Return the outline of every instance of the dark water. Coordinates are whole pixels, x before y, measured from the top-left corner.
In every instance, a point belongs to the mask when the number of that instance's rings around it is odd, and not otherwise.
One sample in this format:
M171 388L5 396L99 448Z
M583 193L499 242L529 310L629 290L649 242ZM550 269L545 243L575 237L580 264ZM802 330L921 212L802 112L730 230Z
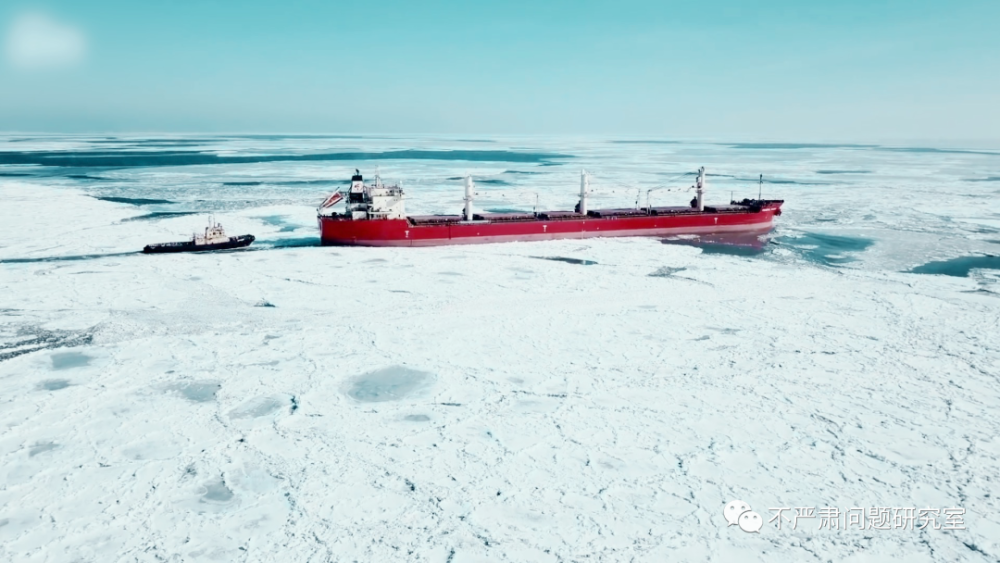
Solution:
M816 182L787 179L777 178L769 178L765 175L763 179L755 178L737 178L737 181L756 184L760 181L765 184L784 185L802 185L806 186L819 185L830 185L825 182Z
M351 161L360 162L378 160L417 160L542 163L554 164L554 160L571 158L568 154L521 152L502 150L491 151L475 150L410 150L380 152L349 152L305 154L247 155L223 155L199 151L52 151L0 152L0 164L30 165L76 167L147 167L259 163L289 161Z
M201 212L189 211L184 212L152 212L144 215L123 219L121 220L124 222L139 221L156 220L174 217L186 216L191 215L198 214Z
M320 246L321 242L318 236L306 237L281 239L272 241L259 241L263 245L269 245L274 248L294 248ZM262 247L254 248L250 248L256 250L262 250L266 248Z
M114 181L107 178L85 174L67 174L66 177L68 178L81 180L102 181Z
M222 182L222 186L241 187L248 187L265 185L282 186L308 186L327 185L327 186L344 183L338 179L297 180L280 179L244 181L234 181Z
M633 144L650 145L669 144L679 144L681 141L661 140L613 140L609 143L618 144Z
M779 150L814 149L847 148L855 149L860 148L876 148L878 145L838 144L797 143L737 143L735 144L728 144L729 148L740 149Z
M879 147L879 150L892 152L911 153L946 154L966 154L979 155L1000 156L1000 152L979 151L973 150L951 149L930 148L916 147Z
M500 179L490 178L485 179L474 179L475 184L496 185L511 185L511 183L507 181ZM448 180L451 181L457 181L464 180L464 177L449 177Z
M483 210L489 213L530 213L530 210L526 211L522 209L500 207L498 208L489 208Z
M160 199L140 198L114 197L110 196L102 196L95 199L111 202L129 204L138 206L147 205L170 204L175 203L169 200Z
M718 233L685 237L673 237L661 240L662 244L697 247L701 249L704 254L716 254L736 256L754 256L762 254L768 250L769 239L766 234L756 233Z
M269 216L259 217L262 221L271 226L280 227L279 232L292 232L298 229L298 226L289 222L287 217L283 216L279 216Z
M308 186L319 185L328 185L340 183L344 183L337 180L324 179L326 180L278 180L274 183L286 186L291 186L304 185Z
M381 139L387 137L376 136L354 135L318 134L238 134L218 137L222 139L232 138L235 139L250 139L276 141L302 139L302 140L317 139Z
M274 249L321 246L319 237L302 237L298 238L279 239L270 241L265 240L257 241L250 247L239 249L210 251L214 254L223 254L237 252L260 251ZM98 260L106 258L142 255L145 255L140 251L82 255L56 256L24 258L15 258L0 260L0 264L41 263Z
M891 152L941 154L966 154L1000 156L998 152L957 149L949 149L918 147L885 147L877 145L851 144L791 143L738 143L727 145L731 148L738 149L779 150L812 149L868 149Z
M929 262L911 269L909 273L944 275L958 277L969 277L971 271L975 269L983 269L1000 270L1000 256L986 255L978 256L964 256L942 261Z
M133 252L82 255L77 255L48 257L26 258L17 258L0 260L0 263L40 263L51 262L72 261L91 260L112 257L128 256L129 255L142 254L141 250Z
M49 349L76 347L90 345L94 336L90 330L78 331L50 331L36 327L32 329L25 328L20 334L28 337L0 345L0 361L8 360L22 355ZM16 309L0 309L0 313L9 314L15 314ZM53 381L65 381L63 380L49 380Z
M546 260L563 262L568 264L583 265L587 266L591 265L595 265L599 264L595 261L566 257L552 257L536 256L532 256L532 258Z
M161 144L184 145L203 144L211 140L211 137L182 138L160 138L140 139L111 137L104 139L98 139L90 140L89 142L97 144L101 143L106 144L119 144L126 143L131 144L150 145L155 146Z

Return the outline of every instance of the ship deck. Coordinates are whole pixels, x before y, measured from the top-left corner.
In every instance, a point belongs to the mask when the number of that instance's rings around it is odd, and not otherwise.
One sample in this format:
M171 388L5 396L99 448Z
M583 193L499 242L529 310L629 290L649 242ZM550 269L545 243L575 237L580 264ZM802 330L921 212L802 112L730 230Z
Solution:
M705 206L704 211L698 211L688 206L672 206L645 208L620 208L591 210L586 214L577 213L572 211L549 211L534 213L501 213L473 214L473 222L504 223L521 223L541 221L548 222L566 220L597 219L611 219L635 217L662 216L736 214L754 213L759 211L759 207L735 204ZM406 217L410 224L416 226L446 225L466 222L462 215L424 215ZM773 203L764 200L762 204Z

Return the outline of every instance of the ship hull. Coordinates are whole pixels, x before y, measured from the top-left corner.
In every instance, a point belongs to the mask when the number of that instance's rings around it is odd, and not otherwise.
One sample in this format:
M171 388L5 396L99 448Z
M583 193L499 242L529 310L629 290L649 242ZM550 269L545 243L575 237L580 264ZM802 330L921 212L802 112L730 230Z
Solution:
M655 214L629 212L599 211L589 216L564 213L548 218L545 214L521 220L491 220L488 215L484 220L467 222L451 217L435 217L369 220L355 220L339 215L319 217L321 244L337 246L433 246L602 237L647 237L770 230L774 216L780 213L781 202L768 202L763 206L751 209L729 207L726 211L665 211Z
M243 235L239 236L231 237L228 241L219 243L198 245L190 241L169 243L164 243L148 245L142 251L147 254L160 253L200 252L231 249L249 246L256 238L252 235Z

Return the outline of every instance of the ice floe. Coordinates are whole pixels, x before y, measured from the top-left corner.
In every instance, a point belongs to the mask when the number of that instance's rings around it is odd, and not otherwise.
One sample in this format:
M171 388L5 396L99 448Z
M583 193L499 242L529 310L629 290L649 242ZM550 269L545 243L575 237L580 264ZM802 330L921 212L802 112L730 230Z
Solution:
M993 264L1000 223L993 183L964 180L996 176L1000 158L987 151L919 152L811 144L631 143L551 138L502 139L472 156L502 160L433 160L430 151L461 148L460 140L303 137L294 142L318 155L420 149L415 160L377 160L382 176L405 181L415 212L455 211L461 192L446 179L470 171L537 191L544 206L571 208L579 166L612 183L647 189L668 178L657 173L715 163L714 200L756 195L757 185L738 180L763 174L802 183L764 185L765 195L789 200L774 232L728 253L724 239L601 239L418 249L323 248L314 245L314 208L330 184L281 182L345 179L356 166L374 169L376 162L248 159L219 164L216 156L165 155L155 166L103 169L96 154L90 169L10 165L0 185L0 560L27 560L704 561L835 560L983 561L1000 559L1000 510L995 479L1000 470L1000 288ZM818 530L812 520L793 530L768 522L770 507L908 507L965 508L965 530ZM250 251L149 257L137 252L144 244L187 236L205 216L135 216L212 210L229 231L258 235ZM199 151L290 150L288 137L120 138L102 148L164 143ZM96 141L41 138L16 143L30 165L63 148L86 152ZM766 519L758 534L728 525L723 509L738 498ZM573 158L509 157L521 147L532 155L569 155ZM620 206L622 195L594 196ZM67 177L85 172L109 181Z

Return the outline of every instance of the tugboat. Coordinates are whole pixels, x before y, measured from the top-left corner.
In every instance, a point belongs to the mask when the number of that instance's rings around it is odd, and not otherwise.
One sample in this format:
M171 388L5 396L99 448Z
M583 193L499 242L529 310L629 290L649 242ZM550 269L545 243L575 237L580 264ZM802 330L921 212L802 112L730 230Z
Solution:
M239 248L249 246L255 239L254 235L226 236L222 225L211 220L203 235L194 234L189 241L152 244L144 247L143 252L148 253L198 252Z
M397 185L384 185L377 175L374 185L366 185L358 170L346 192L337 191L325 200L318 209L321 244L344 246L429 246L517 241L533 241L572 238L642 236L658 237L697 234L768 231L772 228L774 217L781 214L782 200L746 199L719 205L705 205L703 199L706 186L705 168L700 168L695 186L688 188L697 194L689 206L653 207L650 203L648 191L646 206L632 209L590 209L588 205L590 192L588 172L582 172L579 202L573 211L552 211L529 213L475 213L473 209L474 183L470 175L465 178L465 206L461 215L410 216L405 214L403 189ZM341 201L347 206L343 213L327 211Z

